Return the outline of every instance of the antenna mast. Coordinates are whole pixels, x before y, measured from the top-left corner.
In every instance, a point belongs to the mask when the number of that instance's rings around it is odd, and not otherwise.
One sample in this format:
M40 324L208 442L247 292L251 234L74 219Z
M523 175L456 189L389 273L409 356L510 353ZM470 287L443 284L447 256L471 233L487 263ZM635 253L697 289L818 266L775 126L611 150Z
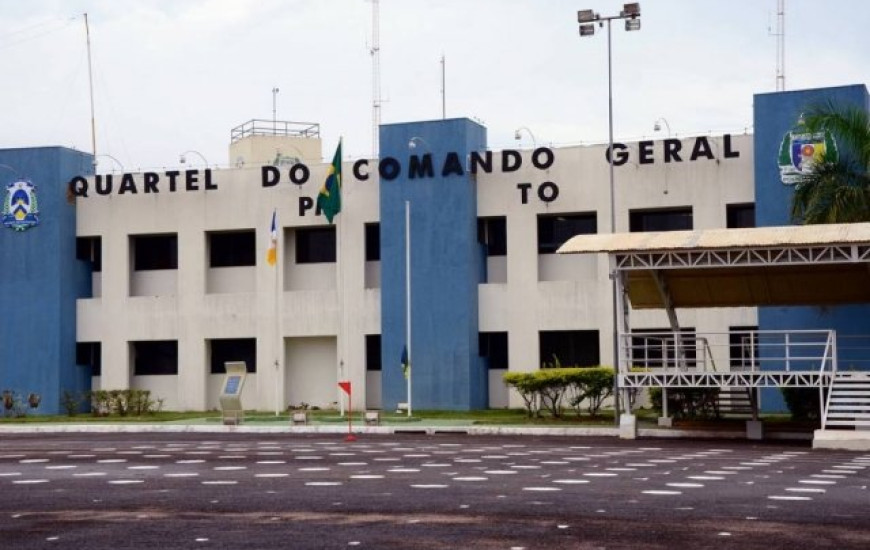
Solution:
M777 13L777 31L775 34L777 41L777 64L776 91L785 91L785 0L778 0Z
M372 112L372 148L373 158L378 158L379 154L379 130L381 115L380 57L379 34L379 0L371 0L372 4L372 43L370 51L372 58L372 81L373 89Z
M96 168L97 150L96 145L95 122L93 87L92 60L91 59L91 47L89 30L88 17L86 11L84 14L84 20L86 32L87 54L88 59L89 81L89 94L90 100L91 122L92 143L93 163Z

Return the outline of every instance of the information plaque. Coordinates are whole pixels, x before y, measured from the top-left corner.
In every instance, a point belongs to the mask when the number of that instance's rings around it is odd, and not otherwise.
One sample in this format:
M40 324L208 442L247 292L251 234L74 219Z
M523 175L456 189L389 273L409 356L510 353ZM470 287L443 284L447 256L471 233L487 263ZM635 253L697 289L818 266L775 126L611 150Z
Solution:
M241 401L241 397L247 372L246 365L244 362L225 362L226 374L219 399L222 412L223 423L226 425L236 425L240 424L243 416L243 409Z

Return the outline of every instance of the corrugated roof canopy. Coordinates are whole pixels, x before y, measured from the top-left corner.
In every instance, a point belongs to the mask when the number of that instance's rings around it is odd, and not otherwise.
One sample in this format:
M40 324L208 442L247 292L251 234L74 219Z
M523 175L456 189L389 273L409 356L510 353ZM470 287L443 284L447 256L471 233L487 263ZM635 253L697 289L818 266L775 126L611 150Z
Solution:
M635 309L665 308L661 288L667 288L675 308L688 308L771 305L827 305L870 302L870 223L861 223L736 229L585 235L575 236L559 249L559 253L608 253L614 258L618 270L623 272L628 298Z

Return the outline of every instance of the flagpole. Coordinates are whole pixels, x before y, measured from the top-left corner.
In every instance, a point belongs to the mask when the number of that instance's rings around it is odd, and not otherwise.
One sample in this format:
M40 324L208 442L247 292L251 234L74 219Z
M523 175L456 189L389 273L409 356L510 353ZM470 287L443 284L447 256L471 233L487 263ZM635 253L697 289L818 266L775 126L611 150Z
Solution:
M279 357L281 353L281 334L280 319L279 300L282 296L279 292L279 279L278 272L280 268L276 260L274 279L274 292L273 307L275 331L274 349L275 357L274 363L276 380L275 383L275 416L280 416L280 389L283 384L280 375L280 368ZM276 239L275 248L276 246L276 259L277 257L277 248L278 244ZM273 212L273 218L277 218L276 212ZM276 222L276 231L277 229L277 220Z
M411 332L411 283L410 260L410 201L405 200L405 258L406 292L406 338L408 363L406 380L407 388L407 414L410 418L412 414L412 384L411 380L412 374L412 355Z
M343 285L343 265L342 232L343 224L336 223L336 242L337 252L336 256L337 264L337 287L339 306L339 324L337 337L338 357L338 369L337 378L339 382L344 381L344 353L346 340L345 319L345 299ZM345 413L344 392L340 391L338 393L340 412L340 416L344 416ZM348 412L350 415L351 403L351 396L349 392L347 396L348 404ZM343 137L340 137L338 149L341 150L342 141ZM338 161L340 166L343 159L339 158ZM339 176L339 185L341 186L340 174Z

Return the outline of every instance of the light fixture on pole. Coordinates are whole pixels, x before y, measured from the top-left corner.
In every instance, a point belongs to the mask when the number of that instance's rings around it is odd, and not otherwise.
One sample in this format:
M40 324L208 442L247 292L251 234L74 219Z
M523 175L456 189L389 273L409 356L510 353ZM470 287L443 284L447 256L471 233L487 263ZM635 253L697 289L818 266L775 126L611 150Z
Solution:
M421 137L414 136L409 139L408 145L409 149L413 150L421 146L425 146L425 148L431 150L429 143Z
M523 126L515 130L514 139L517 140L521 140L521 131L525 131L530 137L533 143L533 149L537 149L536 141L535 137L531 131L528 127Z
M185 164L187 161L186 155L190 154L194 154L200 157L204 164L206 169L208 166L208 162L202 154L195 150L189 150L180 154L179 161L181 164Z
M596 23L602 27L605 21L607 25L608 92L608 126L609 130L607 156L609 167L610 210L610 233L616 233L615 204L614 166L612 161L613 139L612 65L611 44L611 21L620 19L625 20L625 27L626 31L640 30L640 8L639 3L626 3L619 15L606 17L602 17L593 10L580 10L577 14L580 37L594 36ZM614 409L615 423L619 425L619 334L617 304L617 288L616 273L612 273L613 337L614 371Z
M661 131L661 123L665 123L664 124L667 130L668 137L671 137L671 129L667 120L663 116L654 122L653 131L657 132Z
M279 91L280 91L278 87L273 87L272 90L273 102L272 100L273 106L272 112L273 116L273 134L277 136L277 118L276 114L277 112L276 105L277 107L276 101L276 97Z

